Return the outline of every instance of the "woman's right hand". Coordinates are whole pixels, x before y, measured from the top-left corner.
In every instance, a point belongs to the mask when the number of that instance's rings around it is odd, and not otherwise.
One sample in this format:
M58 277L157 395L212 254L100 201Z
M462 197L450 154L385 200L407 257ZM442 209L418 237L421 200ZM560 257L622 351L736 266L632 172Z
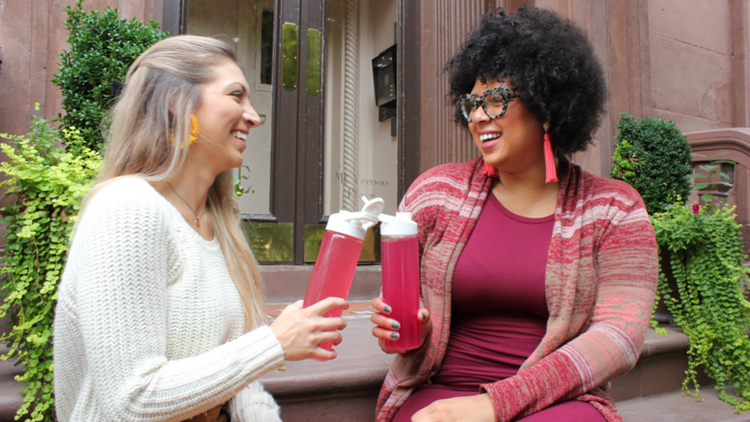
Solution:
M336 351L329 351L319 347L319 343L332 342L336 345L342 341L340 330L346 327L346 322L341 318L327 318L322 315L334 309L345 309L349 306L343 298L330 297L303 309L303 301L300 300L286 307L283 311L270 326L272 331L280 343L285 353L285 360L294 361L310 358L321 360L329 360L336 357Z
M372 333L378 340L378 344L384 352L389 354L396 353L403 354L409 352L409 350L392 349L385 347L385 341L397 339L400 322L392 319L387 316L391 311L391 309L380 296L372 300L372 305L376 312L372 314L371 321L377 326L373 328ZM431 331L432 325L429 311L424 308L420 308L418 314L418 320L420 323L420 345L423 345Z

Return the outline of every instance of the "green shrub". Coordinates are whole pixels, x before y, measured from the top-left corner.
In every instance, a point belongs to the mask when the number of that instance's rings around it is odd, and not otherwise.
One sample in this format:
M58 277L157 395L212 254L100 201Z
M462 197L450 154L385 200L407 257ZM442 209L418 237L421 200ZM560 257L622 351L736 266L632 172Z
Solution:
M685 137L673 122L648 117L638 120L626 113L622 113L618 128L618 133L611 174L613 178L621 180L633 186L642 196L649 213L664 212L668 206L679 200L685 201L689 195L691 187L689 178L692 174L690 148Z
M84 141L84 145L95 150L100 150L103 138L101 130L101 126L113 99L112 92L112 80L123 82L128 68L139 55L154 43L166 37L168 33L160 32L158 22L150 21L147 26L136 20L119 19L117 9L108 8L102 13L95 11L87 14L83 9L82 4L83 0L78 0L75 7L66 6L68 17L65 24L69 31L68 41L70 49L61 51L61 63L58 68L59 72L52 81L61 89L63 96L62 105L66 116L59 115L56 121L62 121L63 126L78 128Z
M661 299L689 339L688 368L682 389L695 397L700 389L696 379L698 366L702 368L716 383L720 399L734 406L737 412L750 409L750 339L747 334L750 329L750 304L745 298L743 287L748 280L748 269L743 266L742 241L738 225L735 221L734 208L723 207L713 210L710 202L707 206L692 205L692 209L679 203L668 207L666 212L653 214L652 221L657 241L661 248L659 283L657 299ZM668 282L665 269L670 270L678 291L673 291ZM730 387L742 399L737 399L728 393ZM690 382L695 387L695 393L690 390Z
M17 419L27 415L30 421L53 421L55 413L53 394L52 325L58 284L62 272L68 246L68 238L81 202L101 167L102 161L98 153L86 148L78 130L72 127L59 131L49 126L46 121L38 117L38 103L37 116L32 119L31 132L27 136L0 135L9 142L0 144L0 149L8 156L8 160L0 164L0 171L9 177L0 186L8 186L6 193L17 198L15 204L2 209L8 216L1 221L8 224L4 236L6 240L5 265L0 267L0 284L3 290L4 302L0 307L0 316L11 315L12 330L0 337L10 348L3 360L15 355L24 366L24 374L15 378L27 384L21 390L25 402L17 411ZM79 150L75 153L57 146L63 143L73 145Z

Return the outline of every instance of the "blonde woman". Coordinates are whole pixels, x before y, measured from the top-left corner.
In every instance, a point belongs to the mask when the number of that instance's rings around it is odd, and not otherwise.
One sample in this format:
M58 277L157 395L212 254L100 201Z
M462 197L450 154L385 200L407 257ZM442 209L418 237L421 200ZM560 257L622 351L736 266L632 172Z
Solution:
M241 165L249 130L260 125L259 117L250 104L247 83L229 46L214 39L182 35L160 41L141 55L129 69L122 96L113 108L103 171L79 216L58 296L55 325L54 354L57 416L60 421L184 421L279 421L277 405L256 380L260 375L283 365L284 360L333 359L336 355L317 346L321 341L341 342L339 330L346 325L340 318L322 318L325 311L348 306L342 299L328 299L303 310L300 301L286 309L270 326L266 325L264 290L254 257L240 230L232 187L231 169Z

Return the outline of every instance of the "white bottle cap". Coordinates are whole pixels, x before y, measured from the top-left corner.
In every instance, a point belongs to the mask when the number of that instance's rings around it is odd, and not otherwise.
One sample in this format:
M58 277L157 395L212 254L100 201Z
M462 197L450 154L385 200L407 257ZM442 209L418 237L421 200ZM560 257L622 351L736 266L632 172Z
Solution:
M412 219L412 214L407 212L397 212L395 217L385 214L380 214L379 219L381 223L380 233L384 236L401 236L416 235L418 231L418 226Z
M339 213L331 214L327 223L326 230L333 231L354 237L363 240L365 237L367 229L378 223L378 218L384 207L384 201L380 198L374 198L368 201L363 195L364 206L360 212L349 212L342 209Z

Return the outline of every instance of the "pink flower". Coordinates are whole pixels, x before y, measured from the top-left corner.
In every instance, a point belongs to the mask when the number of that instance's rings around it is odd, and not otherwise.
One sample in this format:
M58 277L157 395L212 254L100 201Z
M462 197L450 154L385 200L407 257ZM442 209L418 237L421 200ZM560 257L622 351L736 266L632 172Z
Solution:
M699 214L700 212L699 207L700 207L698 203L696 203L692 205L693 214Z

